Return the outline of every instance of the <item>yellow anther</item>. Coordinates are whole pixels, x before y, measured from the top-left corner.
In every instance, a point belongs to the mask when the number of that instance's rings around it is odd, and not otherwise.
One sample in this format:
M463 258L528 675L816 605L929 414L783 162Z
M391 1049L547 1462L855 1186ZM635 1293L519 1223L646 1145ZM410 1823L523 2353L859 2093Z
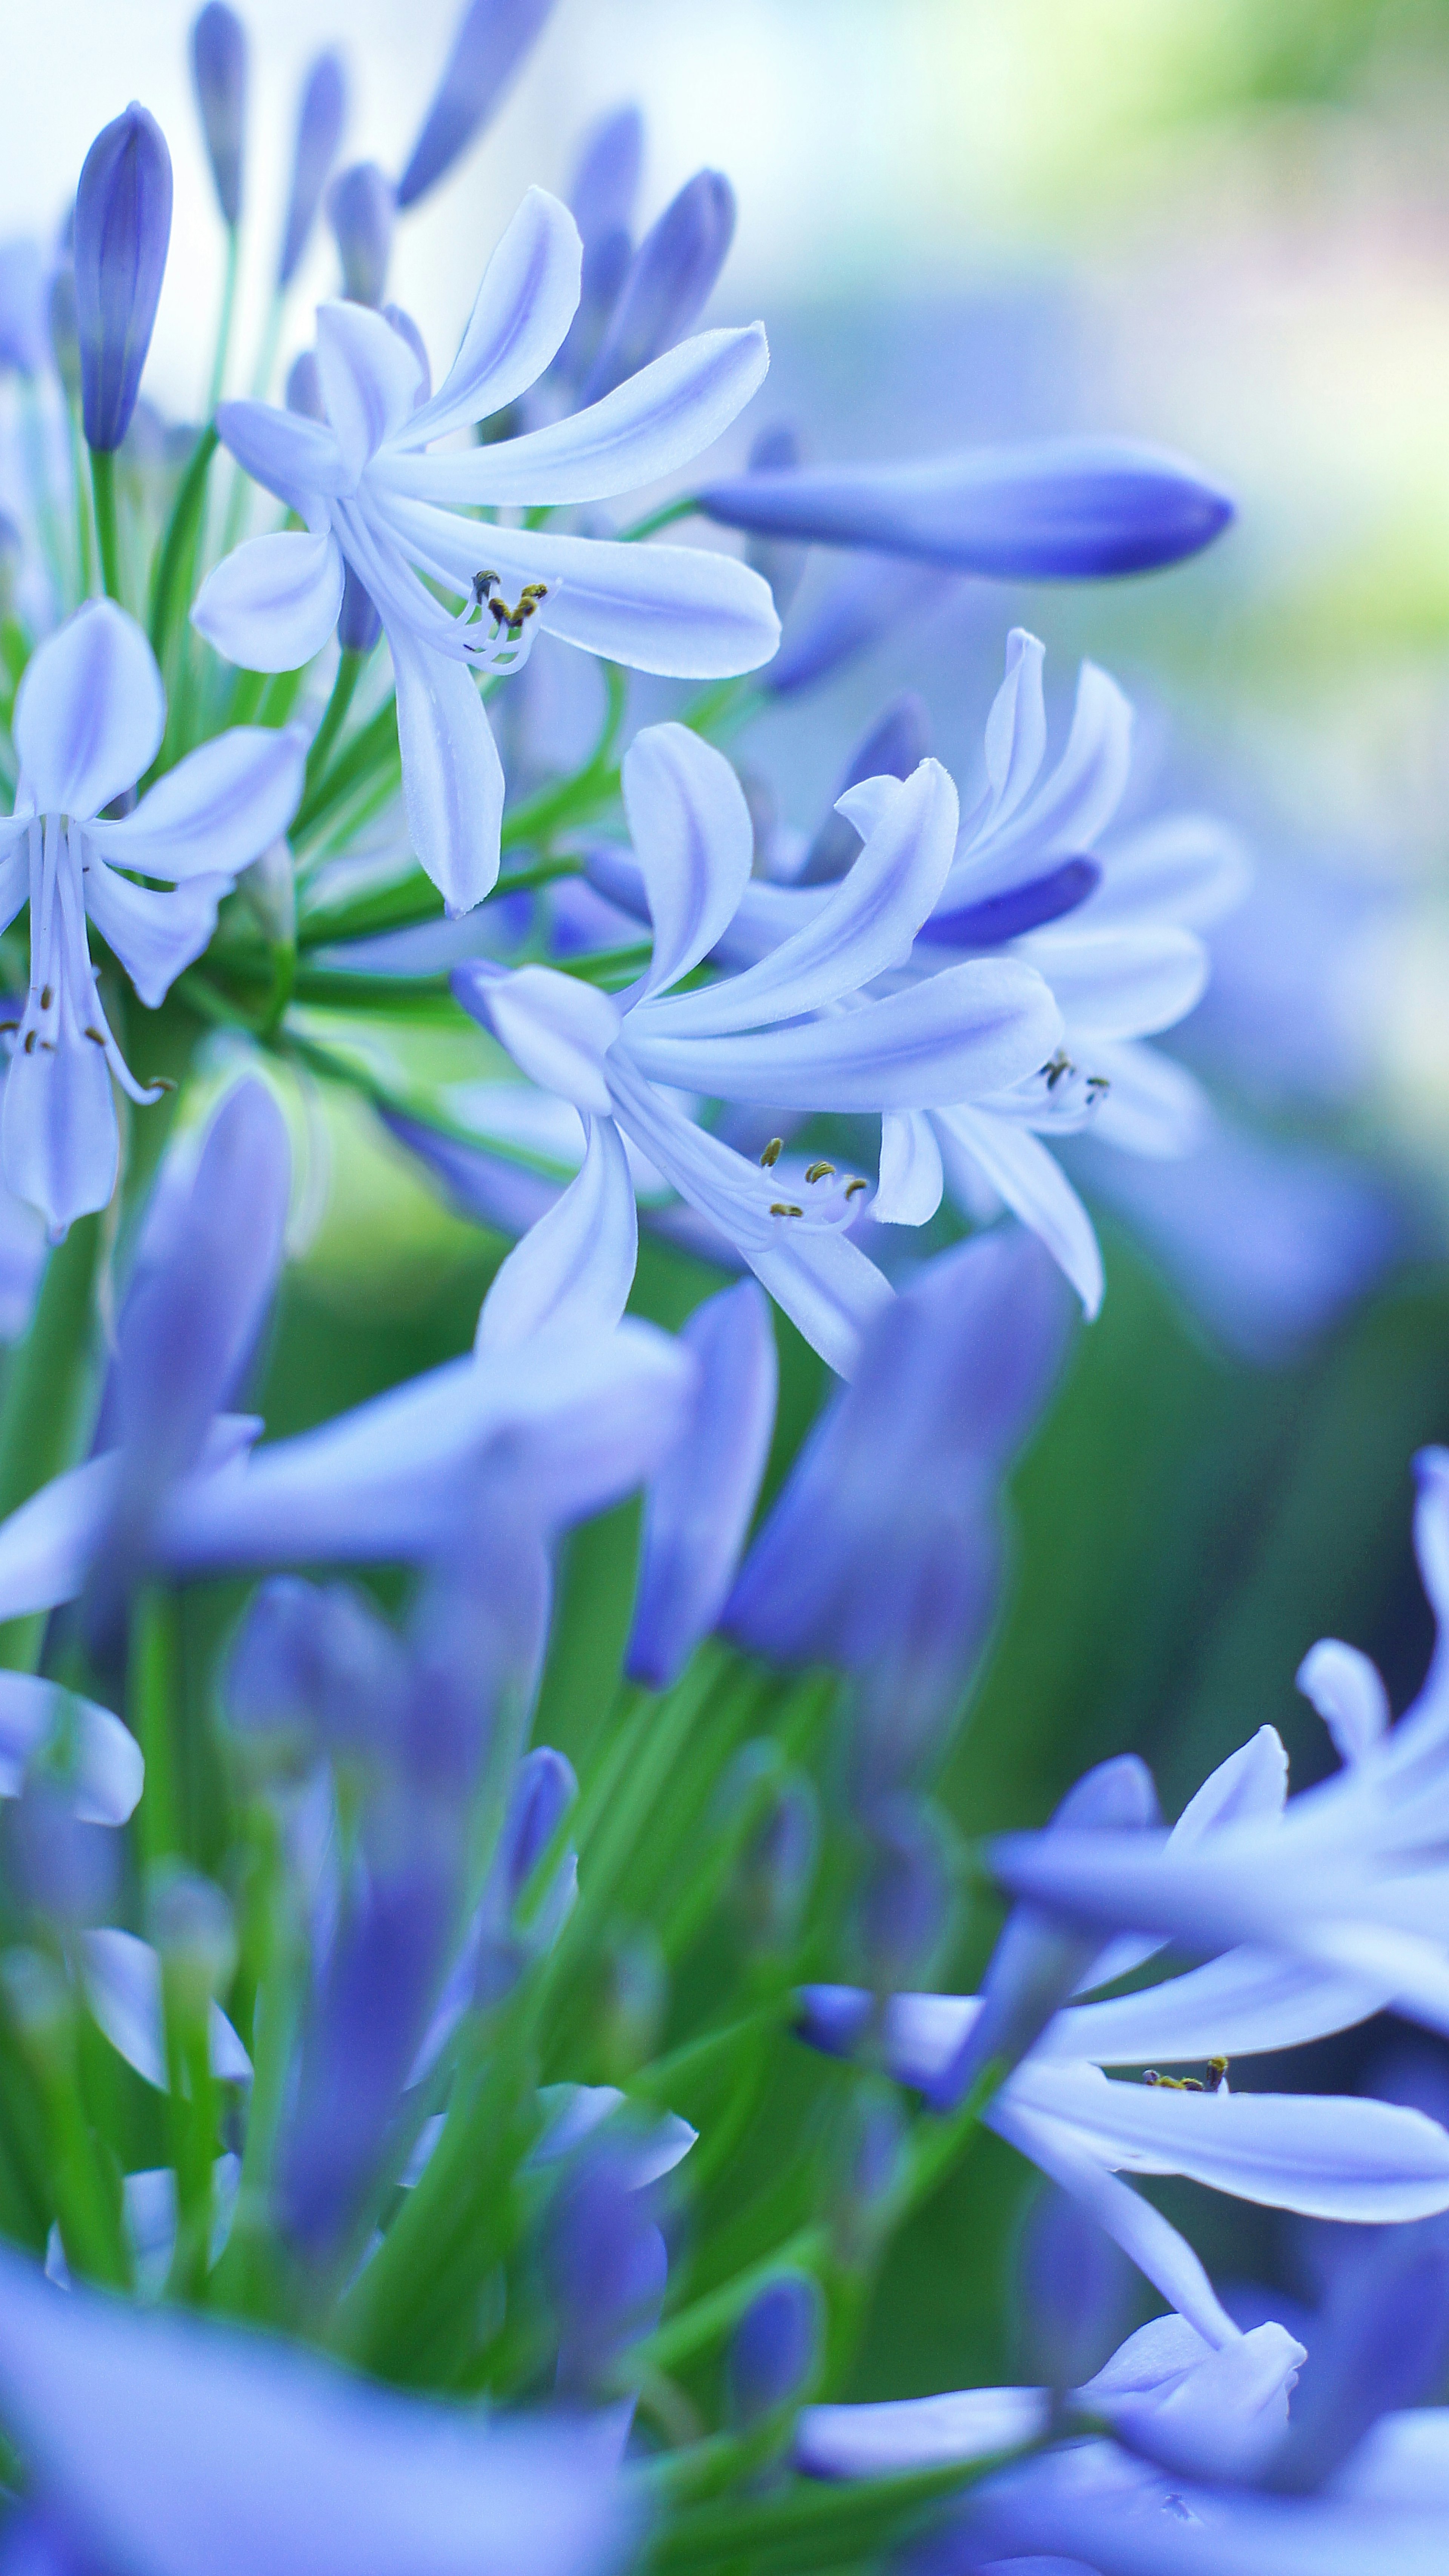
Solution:
M54 997L52 984L47 983L42 989L40 995L40 1007L44 1010L48 1010L51 1006Z
M807 1184L814 1184L826 1176L834 1176L836 1167L826 1160L817 1160L808 1167L804 1176Z
M776 1136L769 1141L760 1156L760 1166L765 1169L772 1168L777 1161L783 1148L783 1138Z
M800 1217L804 1214L801 1206L792 1203L776 1202L771 1204L770 1211L771 1216L790 1217Z
M1075 1070L1071 1060L1064 1051L1059 1049L1040 1070L1045 1079L1049 1091L1053 1091L1060 1080Z
M1226 2056L1214 2056L1207 2061L1208 2076L1209 2080L1207 2089L1212 2092L1218 2092L1224 2085L1229 2071L1230 2061Z
M847 1183L844 1192L844 1197L848 1200L858 1193L865 1191L868 1187L867 1180L856 1176Z

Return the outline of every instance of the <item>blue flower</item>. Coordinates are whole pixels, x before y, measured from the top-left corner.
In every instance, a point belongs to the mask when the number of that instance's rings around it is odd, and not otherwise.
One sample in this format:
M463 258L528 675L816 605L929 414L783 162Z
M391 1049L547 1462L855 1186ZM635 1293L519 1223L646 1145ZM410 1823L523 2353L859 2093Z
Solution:
M75 202L74 279L84 431L90 448L107 452L119 447L129 427L152 334L169 245L172 205L172 172L164 137L150 114L135 102L94 141L83 165Z
M703 333L655 362L587 410L516 438L429 456L432 441L507 408L542 374L561 344L579 301L581 248L574 220L555 198L531 189L490 262L455 364L437 393L428 398L414 344L381 316L344 303L321 307L317 353L326 423L247 401L222 405L218 426L239 463L307 520L307 531L267 535L245 543L211 572L193 608L193 623L227 657L257 669L291 669L318 653L336 626L348 564L377 604L392 654L411 845L455 912L477 904L497 880L504 781L474 675L518 664L539 628L618 662L669 675L718 676L755 668L774 652L779 629L766 585L744 564L695 548L631 544L481 522L458 508L557 505L597 500L653 482L711 444L756 390L768 362L762 328ZM460 615L440 604L429 581L462 599Z
M633 1276L638 1236L625 1136L671 1186L725 1235L808 1339L843 1376L854 1371L862 1330L890 1299L885 1280L846 1235L865 1185L824 1160L811 1165L796 1198L767 1153L763 1169L690 1122L673 1092L796 1110L907 1111L998 1091L1040 1067L1058 1039L1059 1015L1041 978L1012 958L967 962L877 998L868 989L905 958L944 881L956 840L957 800L947 773L927 760L907 783L878 781L857 865L804 926L748 971L688 992L671 991L724 939L748 888L754 838L744 794L726 760L684 727L666 724L638 735L624 763L624 799L655 938L649 974L618 999L548 967L505 972L481 960L455 970L452 989L539 1085L572 1102L588 1122L588 1152L578 1179L504 1264L484 1309L479 1338L484 1348L564 1313L620 1314Z
M40 1210L57 1236L80 1214L107 1205L116 1175L117 1131L111 1077L138 1103L160 1097L132 1077L106 1019L89 954L85 917L93 919L147 1006L157 1008L177 975L206 948L220 902L239 872L284 831L300 795L306 741L295 729L236 728L191 753L120 820L101 817L146 771L161 743L167 709L159 669L142 630L110 601L90 602L34 653L19 687L13 728L21 765L13 819L0 824L0 924L30 904L31 983L6 1084L0 1135L9 1187ZM131 872L172 884L169 894L141 886Z

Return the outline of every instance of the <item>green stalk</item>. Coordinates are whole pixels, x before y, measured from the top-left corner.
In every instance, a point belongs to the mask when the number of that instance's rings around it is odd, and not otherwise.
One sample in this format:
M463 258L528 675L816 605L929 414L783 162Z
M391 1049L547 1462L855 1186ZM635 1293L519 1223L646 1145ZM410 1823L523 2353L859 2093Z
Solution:
M105 593L119 604L124 604L115 480L115 459L113 450L91 448L90 453L91 482Z
M76 514L78 594L84 599L94 595L96 578L95 548L90 497L90 479L85 468L84 449L78 405L68 400L66 407Z
M229 226L224 288L215 350L206 407L207 417L213 415L221 398L234 314L239 265L239 226Z
M145 1788L136 1816L143 1860L149 1869L180 1849L177 1744L179 1652L175 1598L158 1585L147 1585L137 1598L132 1621L128 1680L129 1718L145 1760Z
M215 424L208 424L199 434L179 486L155 561L150 604L149 628L152 647L164 669L179 611L189 602L210 465L219 442Z
M93 1300L101 1238L100 1216L87 1214L72 1225L64 1241L50 1251L26 1335L11 1353L0 1412L0 1521L80 1456L90 1420ZM0 1625L0 1666L23 1671L34 1670L44 1632L43 1612L15 1618Z
M308 753L305 776L306 791L310 793L323 772L333 744L343 725L360 677L365 657L357 651L343 650L340 655L332 691Z

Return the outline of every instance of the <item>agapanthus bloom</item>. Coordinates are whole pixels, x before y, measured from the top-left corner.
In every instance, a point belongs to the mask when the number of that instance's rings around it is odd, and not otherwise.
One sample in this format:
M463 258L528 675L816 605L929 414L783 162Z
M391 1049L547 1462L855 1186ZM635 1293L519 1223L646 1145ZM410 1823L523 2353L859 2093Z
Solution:
M251 539L211 573L193 609L194 623L229 658L257 669L291 669L320 651L336 626L348 567L376 603L392 654L407 814L414 851L455 912L478 903L497 878L504 779L476 682L479 672L516 665L538 628L617 662L664 675L714 677L753 669L774 651L779 631L767 585L743 563L696 548L634 544L483 521L464 513L476 506L537 510L604 499L655 481L692 458L731 422L763 378L768 356L762 327L702 333L669 352L583 412L515 438L430 455L431 443L509 407L541 376L563 341L579 300L581 247L574 219L554 197L532 188L489 264L454 367L430 397L417 344L381 315L341 302L318 312L317 360L325 422L245 401L221 406L218 426L240 464L307 521L307 529ZM432 581L463 603L455 614L433 594Z
M88 914L149 1008L159 1006L177 975L206 948L220 902L239 872L284 831L301 791L305 742L293 729L236 728L203 745L162 778L129 814L104 815L145 774L163 739L167 703L155 657L140 627L111 601L90 602L35 652L20 683L13 722L20 770L13 819L0 823L0 927L30 905L30 983L5 1090L0 1136L9 1187L40 1210L57 1236L78 1216L108 1203L116 1175L117 1131L111 1077L139 1104L161 1096L132 1076L103 1006L85 932ZM136 882L137 875L170 884L169 893Z
M655 939L649 972L617 999L549 967L505 971L481 960L456 969L452 989L539 1085L572 1102L588 1122L588 1152L578 1179L508 1259L485 1306L479 1334L484 1345L568 1310L621 1314L633 1275L638 1232L625 1136L679 1194L714 1223L833 1368L851 1374L861 1331L891 1295L885 1280L846 1234L867 1183L824 1160L809 1165L796 1196L767 1149L762 1167L692 1122L675 1093L798 1110L909 1111L996 1093L1039 1070L1059 1040L1060 1016L1041 977L1016 959L971 960L877 997L869 988L905 958L945 879L957 836L957 797L946 771L926 760L909 781L871 780L846 800L868 836L856 864L799 932L746 972L685 992L675 989L723 940L748 888L754 838L744 794L727 760L684 727L667 724L639 734L624 762L624 800Z

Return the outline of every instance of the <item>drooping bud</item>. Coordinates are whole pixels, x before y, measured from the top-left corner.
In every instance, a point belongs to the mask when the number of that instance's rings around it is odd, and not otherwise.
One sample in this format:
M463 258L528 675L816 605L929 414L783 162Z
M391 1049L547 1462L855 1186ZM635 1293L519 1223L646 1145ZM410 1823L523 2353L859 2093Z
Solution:
M327 193L327 211L342 267L344 298L368 306L379 307L384 295L397 205L391 184L376 163L366 162L352 165L335 179Z
M399 209L411 207L438 182L493 115L550 13L554 0L475 0L466 8L444 70L396 192Z
M346 109L345 75L339 54L329 50L317 57L306 76L300 104L288 210L278 268L278 285L284 288L290 283L306 250L321 198L338 150Z
M219 205L227 227L234 231L240 219L248 69L247 37L240 18L220 0L208 0L191 27L191 56L194 87Z
M748 2430L800 2400L817 2366L823 2331L824 2304L818 2283L808 2275L789 2271L770 2283L749 2306L735 2330L727 2360L730 2417L738 2429Z
M695 174L671 201L638 248L583 394L586 403L596 400L683 338L709 297L731 246L737 214L733 189L724 174L706 169Z
M1097 2372L1121 2340L1132 2295L1132 2272L1124 2255L1091 2216L1069 2195L1050 2185L1033 2201L1023 2233L1019 2267L1025 2376L1060 2392L1079 2386Z
M172 172L168 150L159 126L144 108L134 102L93 142L82 169L75 208L74 273L84 433L91 448L105 453L120 446L129 425L151 339L168 250L172 210Z

